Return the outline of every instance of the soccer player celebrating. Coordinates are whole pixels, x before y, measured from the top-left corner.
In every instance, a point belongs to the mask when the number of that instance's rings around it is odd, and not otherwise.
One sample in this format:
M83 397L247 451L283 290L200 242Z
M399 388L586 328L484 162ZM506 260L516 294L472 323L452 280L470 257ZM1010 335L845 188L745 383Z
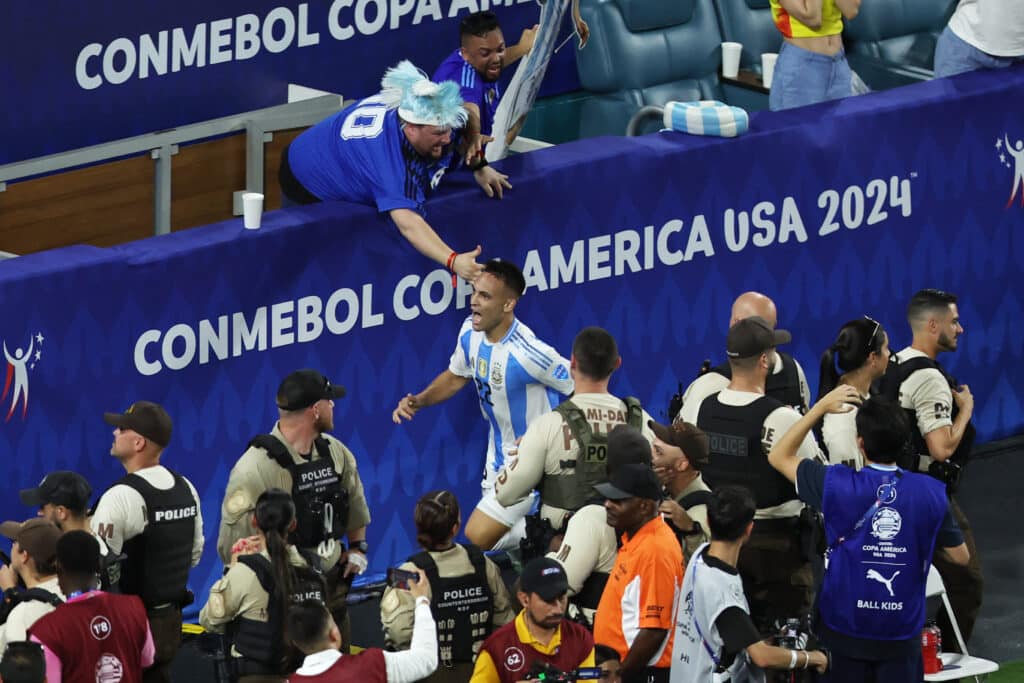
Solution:
M490 428L481 500L466 524L465 533L469 540L483 549L517 547L525 531L525 517L534 503L531 496L506 509L497 502L494 492L495 477L531 421L548 412L560 402L557 394L570 395L574 387L567 360L551 347L537 338L529 328L515 317L514 309L525 288L525 279L518 267L505 261L490 260L474 283L470 315L461 327L449 367L418 394L408 394L400 400L392 416L395 423L412 419L419 409L445 401L454 395L471 380L475 383L482 413Z

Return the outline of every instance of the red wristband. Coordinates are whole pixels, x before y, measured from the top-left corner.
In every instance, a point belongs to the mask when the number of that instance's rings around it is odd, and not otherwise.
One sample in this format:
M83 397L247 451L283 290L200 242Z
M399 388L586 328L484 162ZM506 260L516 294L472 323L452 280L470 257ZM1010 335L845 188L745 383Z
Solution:
M453 251L449 256L446 262L445 267L450 271L452 271L454 262L457 256L457 252Z

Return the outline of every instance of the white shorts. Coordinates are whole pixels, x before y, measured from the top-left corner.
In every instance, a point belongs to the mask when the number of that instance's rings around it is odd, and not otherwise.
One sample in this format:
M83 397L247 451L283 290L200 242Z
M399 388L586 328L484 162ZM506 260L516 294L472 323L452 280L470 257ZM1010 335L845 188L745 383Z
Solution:
M497 501L493 486L485 483L481 487L481 499L475 508L489 517L512 529L529 514L535 505L537 493L533 492L525 499L509 507L503 506Z

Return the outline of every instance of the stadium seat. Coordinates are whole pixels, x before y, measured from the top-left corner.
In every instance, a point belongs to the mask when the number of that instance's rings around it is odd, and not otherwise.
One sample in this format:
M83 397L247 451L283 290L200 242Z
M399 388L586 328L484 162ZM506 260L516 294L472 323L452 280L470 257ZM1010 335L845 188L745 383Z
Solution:
M783 38L771 19L770 0L716 0L715 5L724 40L738 42L744 46L739 67L761 73L761 53L779 52Z
M882 2L862 2L858 16L846 23L845 34L849 47L849 60L852 66L872 89L883 89L931 78L933 71L933 59L936 42L956 4L956 0L886 0Z
M941 654L943 669L937 673L925 675L925 681L949 681L972 678L977 682L986 679L989 673L999 671L999 665L995 662L986 659L970 656L946 593L942 579L938 571L934 566L930 566L926 586L926 594L927 598L941 597L942 607L946 611L953 628L956 642L962 654L950 653Z
M580 137L603 135L623 135L630 118L645 105L662 105L671 100L723 99L717 75L722 39L712 0L674 0L670 2L652 2L648 0L584 0L580 11L596 39L577 55L577 68L583 88L596 94L586 100L581 111Z

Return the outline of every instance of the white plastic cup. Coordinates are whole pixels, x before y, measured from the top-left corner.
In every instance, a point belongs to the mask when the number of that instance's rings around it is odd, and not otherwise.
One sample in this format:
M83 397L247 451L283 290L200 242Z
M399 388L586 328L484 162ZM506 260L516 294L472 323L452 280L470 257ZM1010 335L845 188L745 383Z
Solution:
M725 78L736 78L738 75L740 58L742 51L742 44L737 42L724 42L721 44L722 58L722 73Z
M774 70L778 57L778 53L762 53L761 57L762 67L762 80L765 88L770 89L773 81L773 76Z
M261 218L263 209L264 195L260 193L251 192L247 192L242 195L243 204L244 226L247 229L258 229L261 225Z

